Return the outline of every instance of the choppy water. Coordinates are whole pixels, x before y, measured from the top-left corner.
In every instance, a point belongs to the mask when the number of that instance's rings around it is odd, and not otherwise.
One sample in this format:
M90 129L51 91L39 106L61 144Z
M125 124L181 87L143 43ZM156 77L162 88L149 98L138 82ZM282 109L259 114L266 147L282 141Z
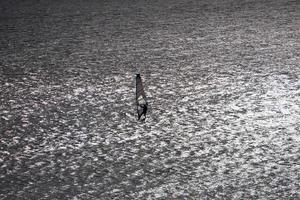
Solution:
M0 102L1 130L0 157L0 199L211 199L300 199L300 182L300 70L299 66L300 38L300 4L296 1L204 1L88 1L9 1L1 1L0 24L0 79L1 85ZM146 123L137 123L134 102L134 76L137 71L141 72L150 106Z

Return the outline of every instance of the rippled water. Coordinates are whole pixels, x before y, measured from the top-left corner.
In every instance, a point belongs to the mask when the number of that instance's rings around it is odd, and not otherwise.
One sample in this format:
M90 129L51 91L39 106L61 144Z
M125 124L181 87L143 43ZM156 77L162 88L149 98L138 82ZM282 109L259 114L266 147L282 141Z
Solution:
M268 1L216 1L88 1L11 1L6 0L0 2L0 79L1 85L0 102L1 130L0 151L0 199L255 199L300 199L300 182L300 70L299 66L300 34L299 2L295 1L272 0ZM136 72L141 72L150 106L146 123L136 122L134 80Z

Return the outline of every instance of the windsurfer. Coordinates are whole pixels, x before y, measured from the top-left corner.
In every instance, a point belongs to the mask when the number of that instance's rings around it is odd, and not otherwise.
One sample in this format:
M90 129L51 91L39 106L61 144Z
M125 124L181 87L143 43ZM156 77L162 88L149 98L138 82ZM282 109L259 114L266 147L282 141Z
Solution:
M141 109L141 113L138 115L138 119L139 121L143 114L144 116L144 118L142 120L144 121L146 118L147 108L148 110L147 106L147 102L146 104L143 104L139 105Z

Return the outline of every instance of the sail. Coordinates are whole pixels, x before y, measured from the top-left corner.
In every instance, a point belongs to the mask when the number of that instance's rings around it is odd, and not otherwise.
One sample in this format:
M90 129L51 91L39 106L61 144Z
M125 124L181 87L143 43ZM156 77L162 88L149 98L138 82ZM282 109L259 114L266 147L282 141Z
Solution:
M142 80L140 74L137 74L136 77L136 104L138 105L147 104L147 99L145 94L143 85Z

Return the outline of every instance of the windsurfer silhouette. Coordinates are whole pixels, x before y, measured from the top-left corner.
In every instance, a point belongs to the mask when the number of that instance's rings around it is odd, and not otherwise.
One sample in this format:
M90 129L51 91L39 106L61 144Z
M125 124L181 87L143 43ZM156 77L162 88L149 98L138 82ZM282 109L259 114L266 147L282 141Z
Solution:
M140 74L137 74L136 77L136 100L137 108L138 120L143 121L147 120L146 119L147 110L148 108L148 104L146 98L142 81Z
M138 119L139 121L144 114L144 119L143 117L142 121L145 121L146 117L147 110L148 108L147 107L147 103L145 104L138 105L142 108L140 109L142 109L140 114L138 114Z

